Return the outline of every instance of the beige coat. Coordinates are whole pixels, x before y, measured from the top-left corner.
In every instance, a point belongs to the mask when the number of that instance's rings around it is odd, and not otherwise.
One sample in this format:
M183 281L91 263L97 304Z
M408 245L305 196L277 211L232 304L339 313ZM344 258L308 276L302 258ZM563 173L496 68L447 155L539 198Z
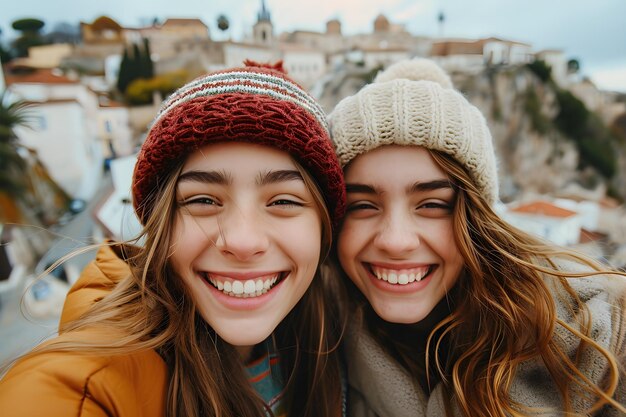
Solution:
M426 396L421 388L374 340L366 330L352 328L346 339L346 356L348 364L348 415L352 417L413 417L418 416L433 417L446 416L441 383L436 387L430 396ZM584 279L571 279L570 283L593 315L593 325L591 333L598 343L616 354L621 366L626 368L626 278L598 276ZM561 408L560 396L551 381L550 375L540 361L525 362L519 367L510 393L513 400L527 406ZM590 350L582 359L581 369L593 382L602 383L608 369L606 360L595 351ZM559 317L570 324L574 319L561 300L566 296L562 289L553 288ZM578 340L558 325L556 332L563 340L566 351L573 353L578 345ZM622 404L626 404L626 374L623 370L615 398ZM600 411L596 416L617 417L623 414L611 407ZM573 405L579 411L590 404L578 398ZM552 411L549 416L562 415ZM457 408L456 415L461 415Z

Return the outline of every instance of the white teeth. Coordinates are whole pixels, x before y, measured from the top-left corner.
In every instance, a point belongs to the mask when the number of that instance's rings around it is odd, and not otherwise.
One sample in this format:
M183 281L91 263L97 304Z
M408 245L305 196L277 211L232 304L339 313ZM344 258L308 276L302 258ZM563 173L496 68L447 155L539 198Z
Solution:
M412 269L392 270L372 266L371 270L378 279L383 280L395 285L404 285L415 282L420 282L424 277L430 271L430 267L410 268Z
M241 281L233 281L232 284L232 291L235 295L242 294L243 294L244 290L244 286Z
M236 280L223 280L227 277L221 277L222 280L207 276L207 279L214 287L228 295L240 298L256 297L267 293L278 280L280 275L276 274L277 275L263 277L256 279L252 279L244 281Z
M247 280L243 285L243 291L247 294L254 294L256 290L256 285L254 281L252 280Z

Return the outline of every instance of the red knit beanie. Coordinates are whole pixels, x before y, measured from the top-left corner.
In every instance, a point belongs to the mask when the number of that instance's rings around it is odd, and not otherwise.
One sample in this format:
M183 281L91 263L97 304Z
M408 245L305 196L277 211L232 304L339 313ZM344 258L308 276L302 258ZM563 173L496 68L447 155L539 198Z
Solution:
M334 226L338 225L344 213L345 205L345 190L342 171L332 146L324 112L309 94L286 76L281 63L271 66L245 61L246 66L212 73L194 80L173 93L164 103L155 120L139 153L133 176L132 191L135 210L141 222L145 224L153 206L153 201L165 175L176 163L198 149L210 143L234 141L252 143L274 147L288 153L310 173L319 186L327 204Z

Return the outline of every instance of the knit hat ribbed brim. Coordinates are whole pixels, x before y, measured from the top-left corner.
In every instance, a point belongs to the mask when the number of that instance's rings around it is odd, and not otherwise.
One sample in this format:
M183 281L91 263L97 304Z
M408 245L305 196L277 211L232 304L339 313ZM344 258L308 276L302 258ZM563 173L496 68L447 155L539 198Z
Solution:
M332 136L341 165L345 167L349 162L359 155L384 145L413 145L443 152L453 157L466 168L488 202L493 205L498 197L498 179L496 161L491 135L484 117L476 107L470 104L462 94L452 88L452 83L446 73L430 59L413 59L395 64L379 74L373 83L365 87L356 94L341 101L329 116Z
M324 112L309 94L287 77L280 64L273 67L247 62L245 67L230 69L201 77L180 88L165 101L154 122L140 151L134 172L132 185L133 203L139 219L145 224L154 203L147 197L154 194L162 184L164 175L179 161L197 149L211 143L233 141L246 142L273 147L288 153L309 172L318 184L329 210L334 227L341 221L345 207L345 188L342 171L333 149Z

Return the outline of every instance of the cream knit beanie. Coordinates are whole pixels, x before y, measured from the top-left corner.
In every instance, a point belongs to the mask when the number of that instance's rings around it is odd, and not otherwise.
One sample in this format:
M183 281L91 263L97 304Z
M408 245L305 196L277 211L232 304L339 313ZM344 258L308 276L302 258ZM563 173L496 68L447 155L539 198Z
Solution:
M417 145L449 154L466 168L487 201L493 205L498 197L498 180L495 154L490 133L483 115L457 91L453 89L452 82L446 73L432 61L425 59L413 59L394 64L378 75L372 84L368 85L356 94L342 100L329 116L332 137L340 163L344 167L357 156L383 145Z

